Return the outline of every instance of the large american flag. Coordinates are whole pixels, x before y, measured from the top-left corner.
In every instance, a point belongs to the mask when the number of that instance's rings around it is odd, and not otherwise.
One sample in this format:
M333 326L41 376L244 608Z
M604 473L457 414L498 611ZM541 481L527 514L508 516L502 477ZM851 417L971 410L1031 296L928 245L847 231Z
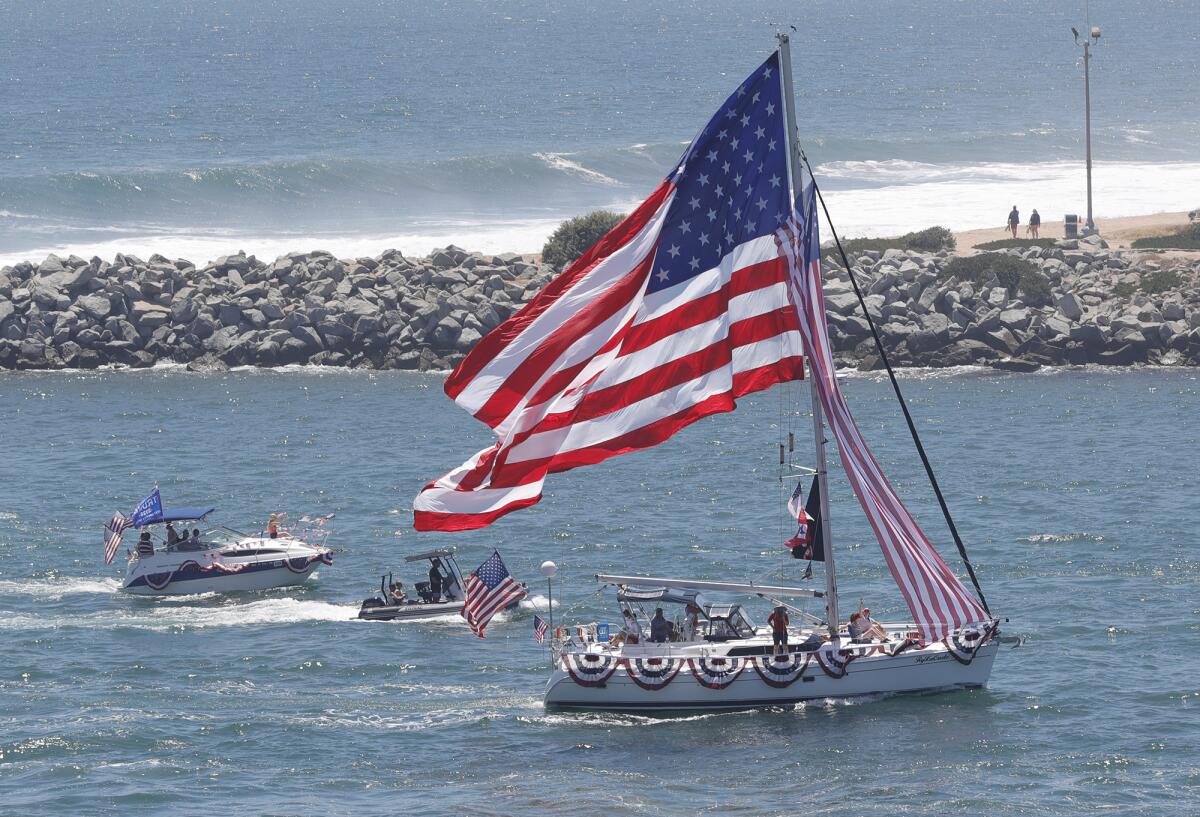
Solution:
M793 211L789 191L788 148L778 51L742 82L686 150L681 160L651 196L520 311L480 341L444 384L448 396L494 430L498 442L425 487L414 501L414 524L418 530L464 530L485 527L506 513L538 503L546 475L661 443L685 426L705 416L734 409L736 397L804 376L798 317L788 298L787 272L774 235Z
M124 531L134 524L132 520L117 512L105 526L104 546L105 564L110 564L121 544Z
M484 638L484 630L494 615L509 605L527 595L526 588L511 577L498 552L494 551L469 577L466 584L466 600L461 614L466 619L472 630L478 637Z
M979 603L945 563L898 496L874 458L852 416L838 384L827 327L820 262L820 247L814 187L810 185L803 196L801 211L778 231L779 246L788 260L790 282L812 374L812 387L817 390L827 423L834 436L846 475L868 518L894 578L905 599L926 643L941 639L953 629L990 618Z

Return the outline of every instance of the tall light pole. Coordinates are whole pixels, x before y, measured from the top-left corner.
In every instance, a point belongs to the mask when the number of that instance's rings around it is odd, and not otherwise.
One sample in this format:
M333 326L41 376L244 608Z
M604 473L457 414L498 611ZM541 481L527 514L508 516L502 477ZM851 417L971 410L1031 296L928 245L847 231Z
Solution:
M1091 126L1090 93L1090 74L1089 70L1090 56L1090 46L1100 38L1102 32L1098 26L1092 26L1088 35L1083 38L1083 58L1085 73L1085 129L1086 151L1087 203L1087 211L1086 230L1089 235L1096 232L1093 216L1092 171ZM1076 45L1079 45L1079 32L1072 27Z

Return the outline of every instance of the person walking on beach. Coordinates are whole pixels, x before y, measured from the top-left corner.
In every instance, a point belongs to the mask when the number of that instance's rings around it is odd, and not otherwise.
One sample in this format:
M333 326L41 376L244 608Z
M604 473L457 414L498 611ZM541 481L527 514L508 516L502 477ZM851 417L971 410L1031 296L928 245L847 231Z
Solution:
M1034 239L1037 239L1041 222L1040 215L1035 207L1030 215L1028 225L1028 229Z
M1013 206L1008 216L1008 225L1011 231L1013 239L1017 239L1018 226L1020 222L1020 216L1016 205Z

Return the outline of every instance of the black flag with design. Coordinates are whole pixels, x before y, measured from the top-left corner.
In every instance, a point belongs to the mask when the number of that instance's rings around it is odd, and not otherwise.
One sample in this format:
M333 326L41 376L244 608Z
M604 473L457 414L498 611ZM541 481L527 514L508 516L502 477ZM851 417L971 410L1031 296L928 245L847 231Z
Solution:
M821 510L820 491L818 479L814 476L805 506L805 511L810 520L808 527L808 543L792 548L791 552L793 558L813 561L824 561L824 548L821 518Z

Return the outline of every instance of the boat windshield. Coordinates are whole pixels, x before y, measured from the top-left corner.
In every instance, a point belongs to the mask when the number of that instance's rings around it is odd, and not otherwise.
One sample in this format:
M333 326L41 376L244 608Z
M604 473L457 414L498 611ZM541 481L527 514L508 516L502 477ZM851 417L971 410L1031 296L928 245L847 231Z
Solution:
M224 527L217 527L201 532L200 539L204 544L211 544L216 546L225 547L235 545L243 541L247 538L245 535Z
M711 605L706 611L709 621L708 639L713 640L743 639L752 637L755 633L755 628L738 605Z

